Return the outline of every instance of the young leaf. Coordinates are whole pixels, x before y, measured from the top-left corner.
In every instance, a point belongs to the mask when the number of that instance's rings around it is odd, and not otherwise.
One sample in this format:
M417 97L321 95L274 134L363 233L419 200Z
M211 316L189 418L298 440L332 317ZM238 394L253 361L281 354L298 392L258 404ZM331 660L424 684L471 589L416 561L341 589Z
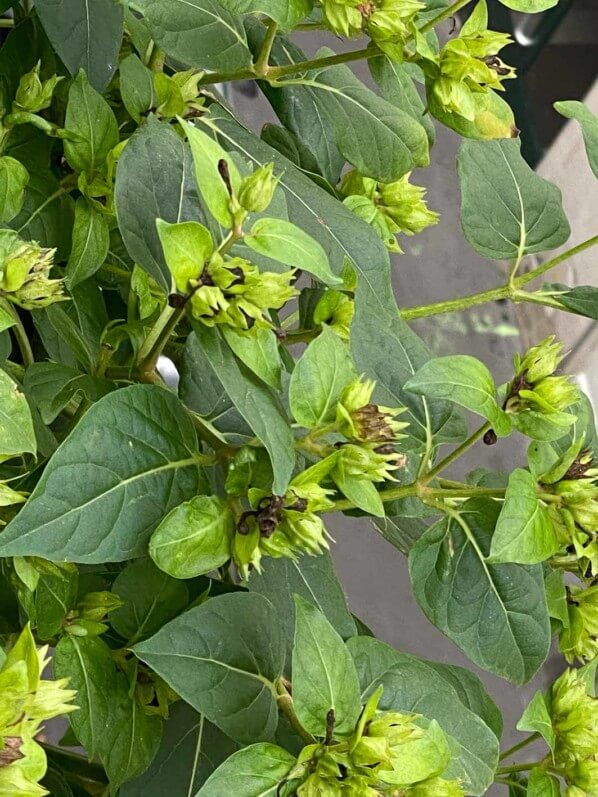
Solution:
M66 140L64 146L65 157L72 168L79 172L91 172L102 170L109 152L117 145L119 141L117 121L112 110L104 98L91 85L85 72L81 69L73 82L69 91L65 122L65 128L78 137L75 141Z
M154 73L142 63L138 56L133 53L121 61L119 67L121 96L124 105L129 114L137 124L140 124L142 116L155 106L156 100L154 85Z
M166 263L174 279L177 289L182 293L187 293L189 289L189 281L198 278L201 273L206 262L214 250L214 246L211 234L203 225L195 221L180 222L173 224L157 219L156 224Z
M289 389L290 408L295 420L304 427L311 428L333 421L336 414L336 408L345 387L356 375L348 349L341 339L329 327L324 326L317 338L311 342L296 364L292 374Z
M461 524L453 518L441 521L430 528L413 546L409 559L411 579L416 599L428 618L456 644L478 665L517 684L527 683L544 661L550 647L550 628L541 565L525 566L514 564L489 565L485 561L500 508L491 499L471 499L461 507Z
M78 369L52 362L35 362L26 370L24 381L24 390L29 399L35 404L45 424L51 424L71 400L78 398L91 401L96 401L114 389L114 384L104 379L99 379L82 373Z
M191 578L213 571L231 558L231 540L234 533L234 519L230 507L216 496L196 496L192 500L177 507L161 522L151 538L149 549L150 555L159 568L175 578Z
M560 294L556 297L560 304L561 304L570 311L594 320L598 320L598 288L593 286L577 286Z
M378 640L365 637L355 637L347 642L347 646L354 660L359 677L363 703L380 685L384 688L379 709L390 711L414 712L437 721L449 739L454 756L444 777L458 778L465 783L468 795L483 795L493 782L499 751L498 737L503 729L499 711L475 676L462 668L429 662L399 651Z
M96 0L92 3L87 0L37 0L36 11L52 45L71 74L76 75L81 69L85 70L93 87L100 92L105 89L116 69L123 31L123 7L109 0Z
M278 341L273 329L255 326L249 330L240 330L227 326L223 326L222 333L226 341L238 359L243 363L266 384L277 390L281 390L281 382L282 364L278 346Z
M511 422L509 417L499 406L496 399L496 388L491 374L485 365L473 357L466 355L453 355L433 359L424 364L416 374L403 386L406 391L432 398L445 399L456 403L487 419L498 436L508 436L511 430Z
M148 769L134 780L127 783L121 789L121 797L163 797L168 794L194 797L198 790L217 767L236 751L237 745L203 717L181 700L170 707L170 715L165 725L161 746Z
M510 562L522 564L535 564L548 560L560 547L556 531L546 508L542 503L538 495L538 488L534 476L527 470L515 469L510 475L505 498L492 539L488 561L493 563Z
M313 0L218 0L221 6L234 14L248 14L263 13L278 23L282 30L289 30L311 13L313 6Z
M278 718L273 682L281 675L284 663L284 644L275 609L269 601L257 594L233 593L213 598L166 624L156 635L134 647L135 654L163 678L182 698L234 740L246 744L270 738L276 729Z
M382 518L385 514L385 510L383 502L374 484L370 481L353 476L346 475L341 461L334 470L333 475L334 481L343 495L347 498L358 508L376 518Z
M335 735L349 734L356 724L361 708L358 677L351 657L342 639L324 616L314 605L295 595L295 635L292 659L293 685L293 703L298 719L304 728L315 735L325 737L331 721L330 715L332 711Z
M578 121L581 127L589 163L592 170L596 177L598 177L598 117L593 113L589 109L584 103L577 101L564 101L555 103L555 109L564 117Z
M290 771L295 763L295 757L282 748L268 743L258 743L236 752L221 765L210 777L195 797L224 797L224 795L233 795L237 797L276 797L279 785Z
M2 156L0 160L0 222L8 224L21 210L25 196L25 190L29 180L29 174L26 168L17 160L8 156Z
M132 136L120 157L116 174L115 193L116 213L123 240L131 259L145 270L166 290L170 290L172 279L165 261L156 226L157 217L171 223L201 219L203 212L196 190L193 177L193 165L189 151L185 144L169 125L150 117L147 123L138 129Z
M216 370L220 381L242 416L268 451L273 466L274 478L273 489L275 494L284 495L291 477L295 462L294 440L291 428L283 410L274 394L249 371L235 356L217 332L195 322L194 329L198 340L207 357Z
M287 656L289 667L294 637L295 619L295 606L293 595L297 595L310 602L324 615L344 640L356 634L355 623L347 605L347 600L334 569L330 554L326 552L316 557L303 557L298 561L283 558L275 559L270 558L264 561L261 573L252 572L248 585L249 590L262 595L278 608L279 614L286 619L282 629L287 641Z
M560 189L533 172L521 155L519 139L489 141L462 141L458 160L458 167L462 193L461 220L466 238L481 256L502 260L520 259L525 255L544 251L558 247L569 238L570 228L562 208Z
M251 54L248 48L241 18L228 12L223 5L215 0L142 0L136 5L141 9L154 41L172 58L188 66L201 69L216 70L222 69L233 72L251 66Z
M502 4L515 11L518 11L524 13L537 13L555 7L560 0L500 0Z
M262 218L255 222L249 234L245 235L244 242L253 250L288 266L298 267L314 276L319 280L330 286L337 286L342 284L342 280L331 272L327 256L320 244L298 227L290 222L272 218Z
M76 607L78 592L78 571L73 566L72 570L56 575L45 573L39 574L39 581L35 592L37 633L41 640L49 640L58 635L61 630L67 614Z
M149 559L140 559L131 564L118 574L112 586L112 592L122 601L122 605L110 614L110 622L115 631L132 644L131 640L139 640L154 634L166 623L178 615L187 605L189 598L186 584L174 579L158 569Z
M26 398L17 385L6 372L0 369L0 461L27 453L35 454L37 450L37 444L30 410Z
M526 797L560 797L561 790L558 778L556 776L549 774L541 767L534 767L531 771L529 775L527 787Z
M85 197L81 196L76 202L72 246L66 269L67 280L70 287L74 287L79 283L89 278L99 269L106 259L109 247L109 229L107 217L95 209Z
M527 706L522 716L516 726L519 731L525 731L539 733L545 740L552 751L554 751L555 745L555 735L550 714L543 695L541 691L537 691Z
M149 537L161 518L173 507L201 491L202 479L197 461L195 432L187 414L176 397L160 387L147 385L134 385L106 396L89 409L77 426L52 457L25 507L3 532L0 542L0 556L28 555L41 556L53 561L89 562L121 561L145 554Z

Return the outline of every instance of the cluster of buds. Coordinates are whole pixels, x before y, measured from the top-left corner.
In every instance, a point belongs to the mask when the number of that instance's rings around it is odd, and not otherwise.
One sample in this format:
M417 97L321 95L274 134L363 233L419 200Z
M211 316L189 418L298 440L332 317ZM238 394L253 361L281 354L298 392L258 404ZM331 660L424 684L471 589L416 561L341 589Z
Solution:
M38 62L32 70L21 77L12 108L13 113L25 112L34 114L49 107L52 101L53 94L56 86L63 78L55 75L44 81L40 80L40 74L41 62Z
M598 584L583 590L580 586L573 585L567 588L568 626L562 630L559 640L560 649L569 663L577 659L581 661L592 661L598 654Z
M558 497L558 502L551 503L549 507L550 516L559 536L563 552L573 554L578 574L582 577L594 577L598 575L598 468L594 468L592 454L582 450L584 438L578 438L564 453L549 470L538 478L543 491Z
M128 683L132 685L134 698L145 714L149 716L159 716L164 719L168 719L171 705L180 699L176 692L157 674L124 649L115 653L115 659L118 666L126 676Z
M327 289L318 301L314 309L313 316L313 320L316 325L321 325L326 324L332 329L344 340L349 341L350 328L355 312L355 307L354 300L345 293L334 289Z
M346 206L372 226L378 233L389 250L395 252L401 251L395 236L399 234L413 235L421 232L426 228L437 223L439 216L436 212L429 210L424 199L426 189L409 183L409 173L393 183L380 183L373 179L363 176L353 169L344 176L339 190Z
M382 795L399 795L409 797L462 797L463 791L459 782L441 777L451 758L446 736L434 721L425 729L417 715L377 710L382 691L381 686L372 696L363 710L355 731L346 741L333 742L332 737L323 744L315 744L305 747L299 755L297 765L288 778L300 781L295 793L300 797L314 797L324 795L343 797L378 797ZM426 736L433 740L437 754L437 760L422 762L418 751Z
M515 70L507 65L499 58L498 53L512 41L508 34L487 30L488 18L486 4L482 0L462 28L458 36L448 41L443 48L433 71L434 76L431 81L433 99L446 112L455 114L470 121L474 120L476 113L475 94L492 90L504 91L503 80L516 77Z
M418 0L321 0L323 18L326 24L334 33L347 37L354 37L366 32L384 53L394 60L402 61L404 57L404 47L406 40L415 35L415 23L417 15L425 8L425 3Z
M154 85L156 97L156 114L162 118L189 117L202 112L205 99L199 94L198 83L203 73L195 70L189 70L176 73L170 76L158 71L154 76Z
M238 329L248 329L255 325L269 325L263 314L270 309L279 309L287 302L299 293L293 285L295 278L295 270L291 269L282 273L263 271L243 258L233 257L226 260L219 254L215 253L197 280L191 280L189 284L192 291L190 302L193 317L208 326L219 324L227 324Z
M263 490L252 488L248 494L252 509L242 513L238 520L233 545L233 560L243 577L247 578L252 569L260 570L261 559L264 554L276 558L286 557L294 560L299 554L318 555L328 547L327 534L321 517L316 513L331 509L333 505L329 498L330 492L314 482L307 482L300 476L292 481L285 496L272 495Z
M55 250L43 248L36 242L24 241L13 230L0 230L0 295L22 308L30 310L46 307L65 298L63 291L64 280L60 279L50 279L49 275L53 265Z
M44 750L36 741L36 736L45 721L77 709L72 703L76 692L67 689L67 680L43 680L41 676L47 664L47 647L37 649L29 626L27 626L7 655L0 669L0 692L2 699L0 718L0 793L30 797L48 794L39 784L46 771L46 760Z
M78 637L89 636L99 636L108 630L108 626L104 621L111 612L116 610L122 605L122 601L114 593L105 591L87 593L75 609L68 613L65 619L64 629L67 634Z
M568 669L554 682L546 701L550 712L555 739L554 759L556 768L568 784L567 797L590 797L598 792L598 698L591 696L588 692L586 681L576 670Z

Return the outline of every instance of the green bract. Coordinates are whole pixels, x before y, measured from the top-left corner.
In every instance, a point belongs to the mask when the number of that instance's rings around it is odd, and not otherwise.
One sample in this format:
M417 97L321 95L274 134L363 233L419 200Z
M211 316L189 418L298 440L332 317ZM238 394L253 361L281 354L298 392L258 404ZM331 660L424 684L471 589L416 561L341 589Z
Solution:
M557 187L533 172L523 157L516 120L502 93L516 72L500 58L510 37L490 29L484 0L0 0L0 797L482 797L495 783L532 797L595 797L598 792L598 711L594 688L598 655L598 446L590 402L566 372L563 345L551 335L504 364L505 383L467 352L434 356L409 322L501 299L539 304L597 319L598 286L527 285L568 258L598 243L596 236L552 257L542 255L565 244L571 232ZM334 546L346 546L342 514L371 518L387 542L408 556L414 596L428 619L477 666L520 686L541 670L554 637L571 668L531 701L516 728L528 735L501 756L502 716L475 673L425 660L378 641L351 609L333 566ZM463 138L455 168L461 185L461 220L464 236L481 257L510 262L503 286L421 307L396 306L389 251L400 255L407 236L441 235L436 198L419 185L433 184L414 170L436 164L435 124L445 125ZM506 474L452 471L454 461L476 444L499 445L513 433L530 443L527 457L516 457ZM257 133L244 126L222 85L253 80L279 121ZM583 103L564 101L557 112L579 122L591 169L598 175L598 120ZM351 41L308 57L295 43L295 31L321 29ZM494 0L526 14L549 9L557 0ZM519 748L541 738L549 748L534 760L511 763ZM374 82L362 82L351 62L366 60ZM465 8L470 13L458 30L441 24ZM60 742L51 721L68 715L68 729ZM413 246L427 255L424 236Z

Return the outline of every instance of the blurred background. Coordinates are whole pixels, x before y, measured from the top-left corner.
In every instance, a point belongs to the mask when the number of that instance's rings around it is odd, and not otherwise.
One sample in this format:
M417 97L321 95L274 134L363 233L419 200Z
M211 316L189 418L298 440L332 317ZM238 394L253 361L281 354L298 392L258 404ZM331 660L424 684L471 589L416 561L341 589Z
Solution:
M505 62L517 66L519 79L505 83L522 137L523 152L530 165L560 187L573 233L565 249L598 233L598 183L588 166L579 126L562 118L552 107L557 100L583 100L598 114L598 0L562 0L555 9L533 16L512 12L496 0L488 0L491 29L510 32L515 42L500 54ZM431 168L415 172L413 182L427 186L429 207L441 213L440 223L417 236L400 240L405 254L394 257L393 281L398 305L404 307L425 304L491 288L504 283L503 265L480 258L463 237L459 222L460 194L455 162L460 139L438 123ZM380 638L401 649L434 660L464 665L476 669L455 646L428 622L412 597L405 557L385 541L368 521L337 516L328 526L336 542L332 552L352 609ZM442 315L415 322L414 327L437 354L469 353L485 361L499 383L511 377L513 355L555 331L565 341L569 354L563 368L575 375L598 409L598 323L530 304L515 308L510 302L497 302L457 314ZM533 692L549 683L565 666L557 650L540 676L522 690L482 671L476 670L505 714L504 748L521 738L514 727ZM461 474L478 466L509 470L526 462L526 442L519 435L490 448L475 448L456 468ZM235 84L227 97L240 119L255 131L276 118L254 84ZM551 281L569 284L597 284L598 252L591 250L554 271ZM295 34L296 42L310 55L326 44L337 51L356 47L324 33ZM372 86L366 63L352 65L362 80ZM445 37L465 20L447 21L440 34ZM531 269L543 261L535 256L526 258L523 269Z

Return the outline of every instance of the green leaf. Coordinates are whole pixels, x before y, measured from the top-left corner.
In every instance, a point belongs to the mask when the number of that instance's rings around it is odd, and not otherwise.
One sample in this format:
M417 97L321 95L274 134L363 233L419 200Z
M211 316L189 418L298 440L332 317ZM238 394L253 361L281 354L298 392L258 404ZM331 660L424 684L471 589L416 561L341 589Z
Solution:
M124 560L145 554L148 539L161 518L172 508L201 490L202 482L197 460L195 432L188 416L176 397L161 387L147 385L135 385L108 395L92 406L51 459L25 507L3 532L0 544L0 556L29 555L42 556L52 561L100 563Z
M386 183L393 182L417 166L427 166L429 162L428 140L425 129L409 114L378 96L359 81L348 66L342 64L309 73L309 84L320 98L319 107L333 129L337 147L348 162L364 175ZM317 53L317 57L333 55L331 50L324 48Z
M35 362L26 370L24 381L24 389L26 394L36 406L45 424L51 424L71 400L79 398L91 401L96 401L114 388L114 384L106 380L98 379L82 373L75 368L52 362Z
M248 48L241 18L229 13L217 0L141 0L136 4L143 14L154 40L168 55L188 66L203 69L233 72L250 66L252 59Z
M561 791L558 778L553 775L548 774L545 769L538 767L534 767L529 774L526 797L560 797Z
M330 268L327 255L321 245L298 227L290 222L284 220L271 218L262 218L255 222L249 234L244 236L244 243L256 252L289 266L298 267L314 276L322 282L330 286L337 286L342 284L342 280L333 274Z
M165 725L161 746L149 767L144 773L121 788L121 797L163 797L168 793L183 797L189 795L193 797L216 768L236 751L237 745L220 732L217 728L183 702L180 701L169 708L170 716Z
M399 108L424 127L431 147L435 140L435 130L433 122L420 96L413 79L409 73L408 66L392 60L386 56L382 55L368 60L368 64L373 78L380 89L383 98L394 106Z
M160 744L162 724L158 717L145 714L135 699L129 695L129 685L123 673L116 670L112 653L104 641L97 637L65 637L58 643L53 659L54 674L56 678L69 678L70 687L77 691L77 704L80 709L69 716L74 733L85 749L90 758L99 758L103 765L114 789L147 769Z
M313 0L218 0L221 6L233 14L248 14L263 13L278 23L282 30L289 30L311 13L313 6Z
M536 480L528 470L516 469L510 475L505 498L492 539L488 561L495 563L508 562L523 564L536 564L547 560L559 550L560 544L557 538L557 533L546 508L539 498Z
M501 139L510 139L518 136L519 132L515 124L515 119L510 105L497 93L491 90L483 92L477 92L471 95L473 106L473 119L468 119L458 114L447 111L437 98L435 93L431 88L430 83L426 85L429 112L442 123L463 137L476 140Z
M578 286L559 294L556 298L560 303L569 310L575 313L598 321L598 288L593 286Z
M578 121L581 127L587 154L591 169L597 178L598 176L598 117L593 113L589 109L584 103L577 101L564 101L555 103L555 109L564 117Z
M128 644L154 634L165 624L182 612L187 605L189 597L186 585L162 572L148 559L141 559L131 564L118 574L112 586L112 592L120 598L123 605L111 613L110 622L115 631L128 641Z
M78 571L73 567L70 571L55 575L43 572L39 574L39 579L35 595L36 607L36 629L40 640L50 640L60 633L67 614L76 606L78 593Z
M21 210L25 196L25 189L29 181L29 174L26 168L17 160L8 156L4 156L0 158L0 222L10 222Z
M384 688L379 709L416 713L437 721L450 739L455 755L444 777L463 780L466 793L474 795L484 794L493 782L499 751L498 738L489 722L501 733L500 713L485 691L478 678L464 669L426 661L396 650L381 641L366 637L355 637L346 644L354 659L360 682L362 701L366 701L380 685Z
M230 559L232 537L234 533L234 519L231 509L226 503L216 496L196 496L192 500L177 507L161 522L151 538L149 549L150 555L159 568L175 578L191 578L213 571Z
M330 554L326 552L316 557L304 556L299 561L282 558L264 560L261 573L253 572L250 577L248 585L249 590L262 595L277 607L280 616L286 618L282 630L287 646L287 659L289 666L294 639L295 617L295 606L293 595L298 595L318 608L344 640L356 634L355 623L347 605L347 600L335 571Z
M462 141L458 160L458 167L462 193L461 219L465 236L478 253L489 258L502 260L519 259L525 255L544 251L558 247L569 238L570 228L562 208L560 189L533 172L521 155L519 139L490 141Z
M70 166L77 172L88 172L101 171L109 153L119 142L117 121L112 110L106 101L91 85L85 72L81 70L73 82L69 91L65 122L65 128L79 137L76 141L65 140L64 147L65 156Z
M81 68L85 70L93 87L100 92L105 89L116 69L123 31L123 7L110 0L95 0L91 3L87 0L37 0L36 11L53 47L72 75L76 75Z
M133 53L122 60L119 66L120 78L120 90L123 103L129 114L137 124L140 124L141 117L156 105L156 99L154 85L154 73L147 67L143 63L138 56Z
M518 11L524 13L537 13L555 7L560 0L500 0L501 3L514 11Z
M26 453L36 454L37 444L30 410L25 396L20 390L17 384L10 378L6 372L0 369L0 462L8 458Z
M346 386L356 375L348 349L339 336L325 325L317 338L311 342L296 364L292 374L289 389L290 408L295 420L304 427L312 428L335 420L337 405Z
M22 238L39 242L43 246L49 248L58 248L58 258L67 257L70 248L72 221L72 199L61 191L56 177L45 167L30 172L29 182L26 188L23 206L19 214L7 225L18 231Z
M282 748L275 745L262 743L253 745L235 753L222 764L211 776L195 797L224 797L224 795L233 795L237 797L276 797L279 783L285 778L295 763L295 757Z
M563 579L563 573L559 570L549 570L545 577L545 585L548 609L550 618L560 623L560 627L565 628L569 627L569 619L567 595L567 591Z
M244 419L264 445L271 459L274 475L273 492L278 495L284 495L289 483L295 463L294 438L287 418L276 396L241 363L237 359L216 330L194 323L194 329L199 343L209 360L215 368L222 385Z
M329 711L334 712L334 733L341 736L352 732L359 716L361 707L358 677L350 654L341 638L326 618L313 604L295 594L295 635L292 659L293 685L293 705L300 723L309 732L318 736L326 736Z
M336 467L333 474L334 481L343 495L347 498L358 508L376 518L382 518L385 514L385 509L381 498L375 486L371 481L365 480L355 476L345 475L342 461L342 459Z
M201 219L203 214L193 179L193 166L188 148L171 126L151 118L133 134L120 157L116 173L115 194L116 213L123 240L131 259L147 272L166 290L170 290L172 278L165 261L156 225L157 217L171 223Z
M461 525L453 518L441 521L430 528L414 545L409 556L411 578L416 599L428 618L456 644L478 665L517 684L525 683L534 675L546 658L550 643L550 628L541 565L527 566L512 564L489 565L485 560L500 508L491 499L471 499L461 507Z
M232 738L242 744L271 738L278 721L274 682L282 673L284 661L284 645L275 609L268 600L257 594L232 593L214 598L178 617L166 625L152 638L135 646L133 651L167 682L183 699Z
M214 250L214 246L211 234L203 225L195 221L179 222L172 225L158 218L156 224L166 263L174 279L177 289L182 293L187 293L189 289L189 280L197 279L203 270L204 265Z
M575 418L567 412L555 412L548 414L532 410L525 410L511 415L512 424L518 431L534 440L551 442L560 439L568 433L575 422Z
M277 390L281 390L281 380L282 366L277 337L271 328L254 326L249 330L239 330L235 328L223 325L222 332L224 338L238 359L264 382L271 387Z
M97 211L85 197L81 196L76 203L72 247L66 269L67 279L69 286L73 287L93 275L105 261L109 247L109 228L107 218L104 214Z
M498 436L508 436L511 430L511 419L499 406L496 399L496 389L492 375L485 365L475 358L467 355L453 355L433 359L424 364L404 386L404 390L433 398L444 399L458 404L487 419Z
M521 718L518 722L516 727L520 731L526 731L538 733L543 737L552 751L554 751L555 745L555 734L553 729L551 717L549 712L543 695L541 691L537 691L527 706Z

